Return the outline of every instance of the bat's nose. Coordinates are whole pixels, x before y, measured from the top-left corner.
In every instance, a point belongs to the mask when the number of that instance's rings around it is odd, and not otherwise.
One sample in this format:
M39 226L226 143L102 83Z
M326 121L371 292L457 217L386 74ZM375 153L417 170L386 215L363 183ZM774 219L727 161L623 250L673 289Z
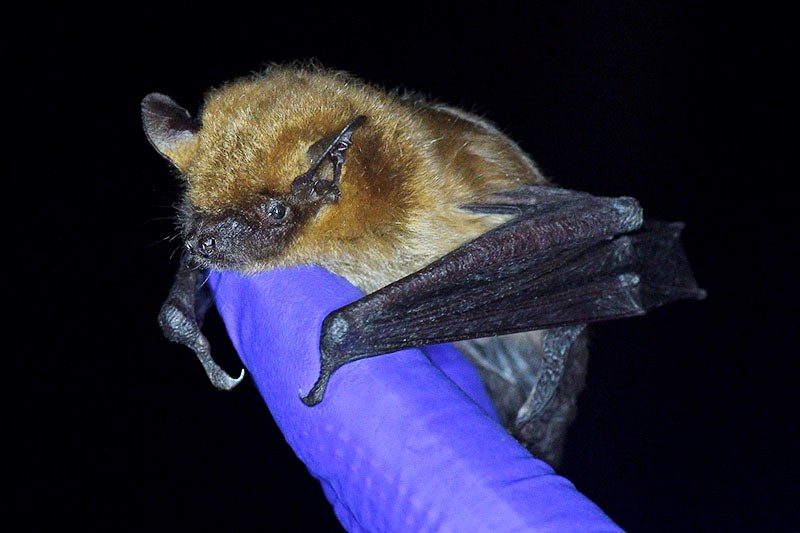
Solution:
M217 219L202 217L195 217L187 227L184 240L186 249L189 253L198 259L215 262L229 260L239 252L237 242L240 241L246 226L234 216L228 216Z
M215 237L205 236L196 236L192 238L187 238L185 245L189 253L199 256L205 259L211 259L215 253L217 248Z

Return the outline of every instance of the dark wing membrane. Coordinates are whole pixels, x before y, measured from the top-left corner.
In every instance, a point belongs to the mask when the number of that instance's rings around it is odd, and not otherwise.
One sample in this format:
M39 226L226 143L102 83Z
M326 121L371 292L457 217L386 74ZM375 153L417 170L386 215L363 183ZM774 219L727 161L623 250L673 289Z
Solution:
M451 252L422 269L330 314L324 322L321 343L322 362L320 378L304 400L309 406L320 402L329 376L347 362L404 348L592 322L642 314L649 308L680 298L701 297L678 240L680 225L648 224L642 229L642 211L634 198L605 198L558 188L529 186L488 198L485 204L462 206L480 213L520 213L517 217Z

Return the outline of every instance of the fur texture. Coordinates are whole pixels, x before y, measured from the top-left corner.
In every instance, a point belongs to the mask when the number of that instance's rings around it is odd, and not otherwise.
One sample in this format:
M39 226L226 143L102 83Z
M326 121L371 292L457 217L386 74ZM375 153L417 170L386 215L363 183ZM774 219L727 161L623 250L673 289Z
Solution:
M460 209L462 204L475 204L489 194L528 184L546 183L532 161L515 144L485 120L466 112L407 95L387 92L343 74L312 67L276 66L261 74L237 80L209 92L199 118L202 128L163 151L186 178L186 212L193 216L215 216L248 203L258 194L288 193L295 178L307 171L311 162L308 150L322 139L332 136L357 115L365 115L368 121L354 133L342 172L340 201L323 207L294 234L291 244L269 258L260 258L241 269L250 272L298 264L318 264L343 276L368 293L412 272L506 220L507 216L482 214Z
M314 66L275 66L262 73L233 81L208 93L197 119L165 95L151 94L142 105L145 128L152 145L178 168L186 186L180 221L193 260L205 267L253 273L283 266L317 264L340 275L369 293L421 269L435 260L508 220L511 215L473 207L528 185L548 185L527 154L489 122L473 114L412 95L388 92L343 74ZM515 426L514 417L535 382L526 382L542 371L540 332L459 343L467 355L491 362L498 357L534 365L521 372L501 374L478 365L508 428L537 454L555 464L560 456L566 424L572 418L586 363L585 348L568 369L572 381L559 389L547 411L524 428ZM172 337L203 338L200 332L202 318L174 319L177 310L194 308L177 289L162 309L162 326ZM331 169L324 177L311 174L341 133L357 123L341 153L340 177ZM211 359L207 344L194 348L215 385L226 390L239 382L223 373ZM317 193L315 182L326 192Z

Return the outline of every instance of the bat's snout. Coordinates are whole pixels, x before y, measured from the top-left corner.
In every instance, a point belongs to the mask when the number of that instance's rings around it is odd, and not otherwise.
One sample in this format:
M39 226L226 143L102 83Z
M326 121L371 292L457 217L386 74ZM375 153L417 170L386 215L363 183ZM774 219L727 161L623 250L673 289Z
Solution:
M203 263L210 264L225 264L236 258L239 254L241 247L239 243L247 231L247 225L233 217L226 217L216 220L206 217L195 217L189 224L186 229L184 242L186 250L196 259Z

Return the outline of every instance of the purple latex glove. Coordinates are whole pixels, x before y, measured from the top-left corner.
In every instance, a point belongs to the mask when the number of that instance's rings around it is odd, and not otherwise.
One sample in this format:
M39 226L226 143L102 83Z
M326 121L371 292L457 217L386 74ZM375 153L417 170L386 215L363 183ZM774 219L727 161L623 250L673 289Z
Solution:
M290 446L320 482L341 523L350 531L620 531L610 519L567 480L555 474L547 464L533 457L500 426L475 369L449 345L402 351L347 364L333 374L321 404L307 408L299 398L314 384L320 368L319 338L322 321L329 312L358 298L363 294L345 280L322 269L309 267L281 270L250 277L227 273L211 275L217 305L235 346Z

